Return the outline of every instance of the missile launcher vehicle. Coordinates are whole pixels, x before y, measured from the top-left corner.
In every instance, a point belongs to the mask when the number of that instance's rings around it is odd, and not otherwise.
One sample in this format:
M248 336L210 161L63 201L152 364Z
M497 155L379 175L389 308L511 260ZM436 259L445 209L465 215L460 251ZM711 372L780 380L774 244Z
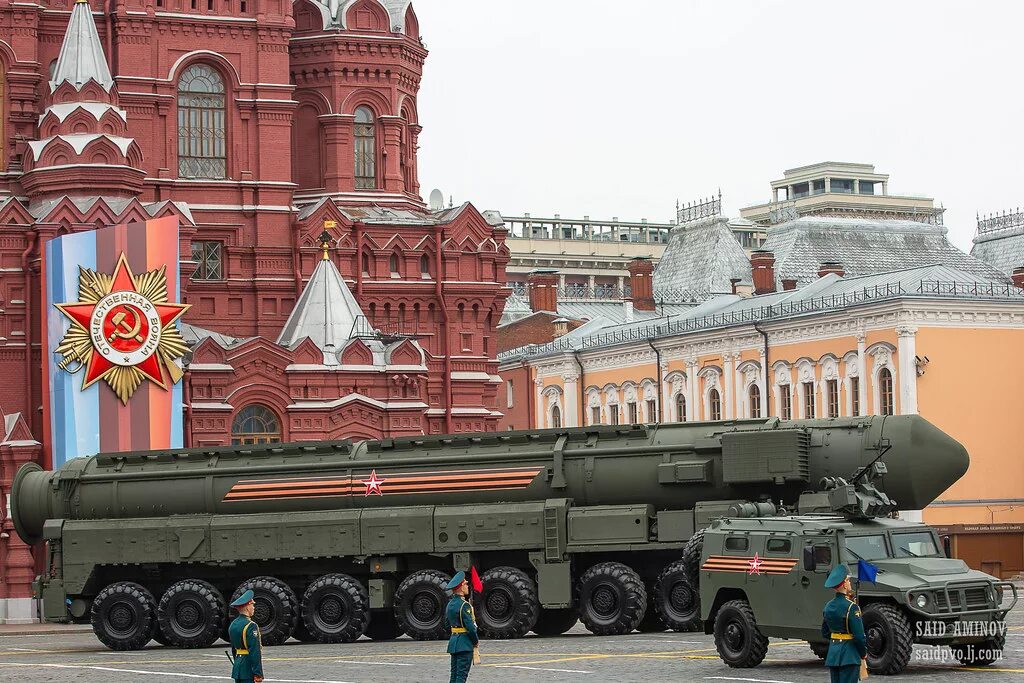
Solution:
M885 462L879 461L861 470L851 483L840 477L829 477L819 483L819 492L801 495L797 515L788 515L770 503L738 504L689 541L682 560L670 567L662 578L661 594L668 597L657 605L669 621L681 627L703 625L706 633L713 634L718 655L731 667L756 667L766 656L769 637L807 640L815 654L824 659L829 648L819 629L825 604L833 597L835 590L824 588L825 578L839 562L847 565L856 590L867 642L867 663L870 673L889 675L901 673L909 663L914 643L949 647L953 655L965 666L984 666L1001 659L1006 637L1005 616L1018 600L1015 585L969 568L962 560L946 558L936 532L924 524L893 518L898 504L870 482L886 475ZM869 562L878 570L873 580L858 581L858 560Z
M91 622L99 639L113 649L139 649L151 639L181 647L207 646L223 635L228 601L250 588L256 593L256 616L266 645L289 639L347 642L365 635L380 640L406 633L416 639L444 638L445 581L457 570L480 569L485 589L475 598L480 631L487 639L563 633L579 620L595 634L618 634L667 627L652 604L666 601L659 575L680 558L687 539L737 502L771 500L791 505L825 476L847 476L888 448L885 487L910 510L925 507L967 470L968 456L962 445L919 416L873 417L782 422L776 419L428 436L378 441L271 444L100 455L72 460L52 473L27 464L14 477L11 500L12 522L26 544L46 543L45 571L35 582L46 620Z

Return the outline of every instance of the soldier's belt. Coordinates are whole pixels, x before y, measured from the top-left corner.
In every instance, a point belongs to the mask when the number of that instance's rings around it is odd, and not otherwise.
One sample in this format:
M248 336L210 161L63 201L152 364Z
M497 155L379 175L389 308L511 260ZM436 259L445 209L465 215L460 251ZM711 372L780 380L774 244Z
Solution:
M852 640L853 638L852 634L846 633L831 633L831 638L835 640Z
M466 628L458 627L454 627L450 629L453 634L460 633L466 633L467 629Z
M246 649L237 649L235 652L236 655L248 655L249 651Z

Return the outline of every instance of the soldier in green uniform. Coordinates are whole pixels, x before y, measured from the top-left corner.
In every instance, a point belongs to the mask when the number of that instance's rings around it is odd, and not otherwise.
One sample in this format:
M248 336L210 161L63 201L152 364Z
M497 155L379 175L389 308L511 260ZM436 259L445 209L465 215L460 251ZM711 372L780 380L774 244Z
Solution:
M239 683L261 683L263 679L260 632L258 626L252 619L255 607L253 590L248 590L230 604L239 614L229 626L229 638L232 649L232 679Z
M479 642L472 604L464 598L470 592L464 571L459 571L446 586L446 589L452 591L453 595L447 606L444 619L446 628L451 630L447 651L451 657L451 668L450 683L466 683L475 652Z
M856 683L859 679L862 660L866 657L867 651L866 640L860 608L849 596L852 592L848 569L841 563L831 571L824 584L826 588L835 588L836 596L827 603L823 611L822 636L829 639L829 647L824 664L830 669L831 683Z

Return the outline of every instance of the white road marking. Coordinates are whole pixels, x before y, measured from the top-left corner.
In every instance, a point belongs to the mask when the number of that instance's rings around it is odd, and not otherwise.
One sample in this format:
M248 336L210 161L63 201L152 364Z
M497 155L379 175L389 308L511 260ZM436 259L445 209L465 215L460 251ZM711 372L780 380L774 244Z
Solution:
M341 659L337 660L332 660L334 663L360 665L372 665L395 666L414 666L416 664L395 662L379 661L364 661L344 660Z
M671 638L629 638L627 642L644 642L667 643L690 644L704 644L704 641L694 641L678 640Z
M37 652L48 653L53 651L48 650L33 648L22 648L12 647L8 649L13 651L30 652Z
M492 665L493 668L512 668L539 671L566 673L576 673L589 674L593 673L592 671L582 670L563 669L534 667L521 665Z
M68 665L44 663L22 663L0 662L0 666L27 667L44 667L64 669L90 670L144 675L149 676L167 676L191 679L234 680L227 676L208 675L173 672L125 669L109 667L82 665ZM308 679L287 679L265 678L266 683L353 683L348 681Z
M705 680L719 680L738 681L754 683L794 683L791 681L786 681L767 679L746 678L738 677L712 676L708 677L705 677Z

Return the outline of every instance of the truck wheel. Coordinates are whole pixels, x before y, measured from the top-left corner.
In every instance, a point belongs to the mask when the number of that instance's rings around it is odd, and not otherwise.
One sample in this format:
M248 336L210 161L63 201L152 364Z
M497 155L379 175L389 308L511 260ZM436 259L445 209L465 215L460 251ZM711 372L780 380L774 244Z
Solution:
M309 586L303 595L302 606L302 620L310 633L321 643L353 642L362 636L366 629L369 618L369 598L366 588L354 578L345 574L329 574L320 577Z
M160 628L158 619L154 619L153 627L151 635L151 639L153 640L162 646L167 646L170 644L166 637L163 634Z
M403 633L395 617L394 613L388 610L371 610L369 624L365 633L371 640L392 640L400 637Z
M410 575L401 582L394 595L394 614L400 629L416 640L437 640L445 638L450 634L442 622L449 597L444 587L451 578L447 574L434 570L421 570Z
M620 635L629 633L634 630L644 617L647 606L646 588L637 573L626 565L615 562L606 562L591 567L579 578L577 591L580 619L588 630L597 635Z
M168 644L183 648L198 648L211 646L219 637L227 614L227 606L223 597L217 589L205 581L192 579L185 579L170 586L162 596L157 609L158 630Z
M829 645L828 643L809 642L810 649L818 658L824 660L827 656Z
M683 632L701 629L699 593L686 568L685 560L679 560L666 567L658 577L654 587L654 606L661 619L671 630Z
M1001 658L1005 644L1006 636L1005 632L997 636L975 644L953 645L951 649L955 657L965 666L987 666L993 664Z
M476 614L480 634L487 639L506 639L522 637L532 629L537 621L540 608L536 585L530 577L521 570L511 567L497 567L486 571L481 578L483 583L483 589L475 602L478 607Z
M155 599L147 589L135 582L117 582L102 589L94 600L91 610L91 623L95 634L102 643L111 649L123 651L141 649L150 641L154 626L157 608Z
M541 609L537 621L532 630L537 636L555 636L564 634L579 622L578 611L574 608L557 608L555 609Z
M651 633L664 632L667 628L660 616L654 607L649 601L644 617L638 625L636 630L642 633ZM649 590L649 595L652 593Z
M293 638L302 643L309 643L318 642L316 637L309 631L305 624L303 619L299 618L297 621L296 626L292 634Z
M684 563L686 574L691 581L691 585L698 585L699 581L697 580L703 549L703 545L705 530L701 529L692 536L684 547L682 561Z
M290 586L278 579L268 576L260 576L249 579L237 587L232 596L232 602L248 590L254 591L255 608L253 619L258 625L261 636L261 641L264 646L274 646L282 644L288 640L296 625L299 613L299 600Z
M714 642L721 659L729 666L735 668L751 668L760 664L766 656L769 641L759 630L752 610L747 600L732 600L723 604L716 615L714 627Z
M906 668L912 654L912 631L908 620L904 613L892 605L875 603L862 608L862 616L867 645L867 663L870 673L885 675L892 675L900 673Z

